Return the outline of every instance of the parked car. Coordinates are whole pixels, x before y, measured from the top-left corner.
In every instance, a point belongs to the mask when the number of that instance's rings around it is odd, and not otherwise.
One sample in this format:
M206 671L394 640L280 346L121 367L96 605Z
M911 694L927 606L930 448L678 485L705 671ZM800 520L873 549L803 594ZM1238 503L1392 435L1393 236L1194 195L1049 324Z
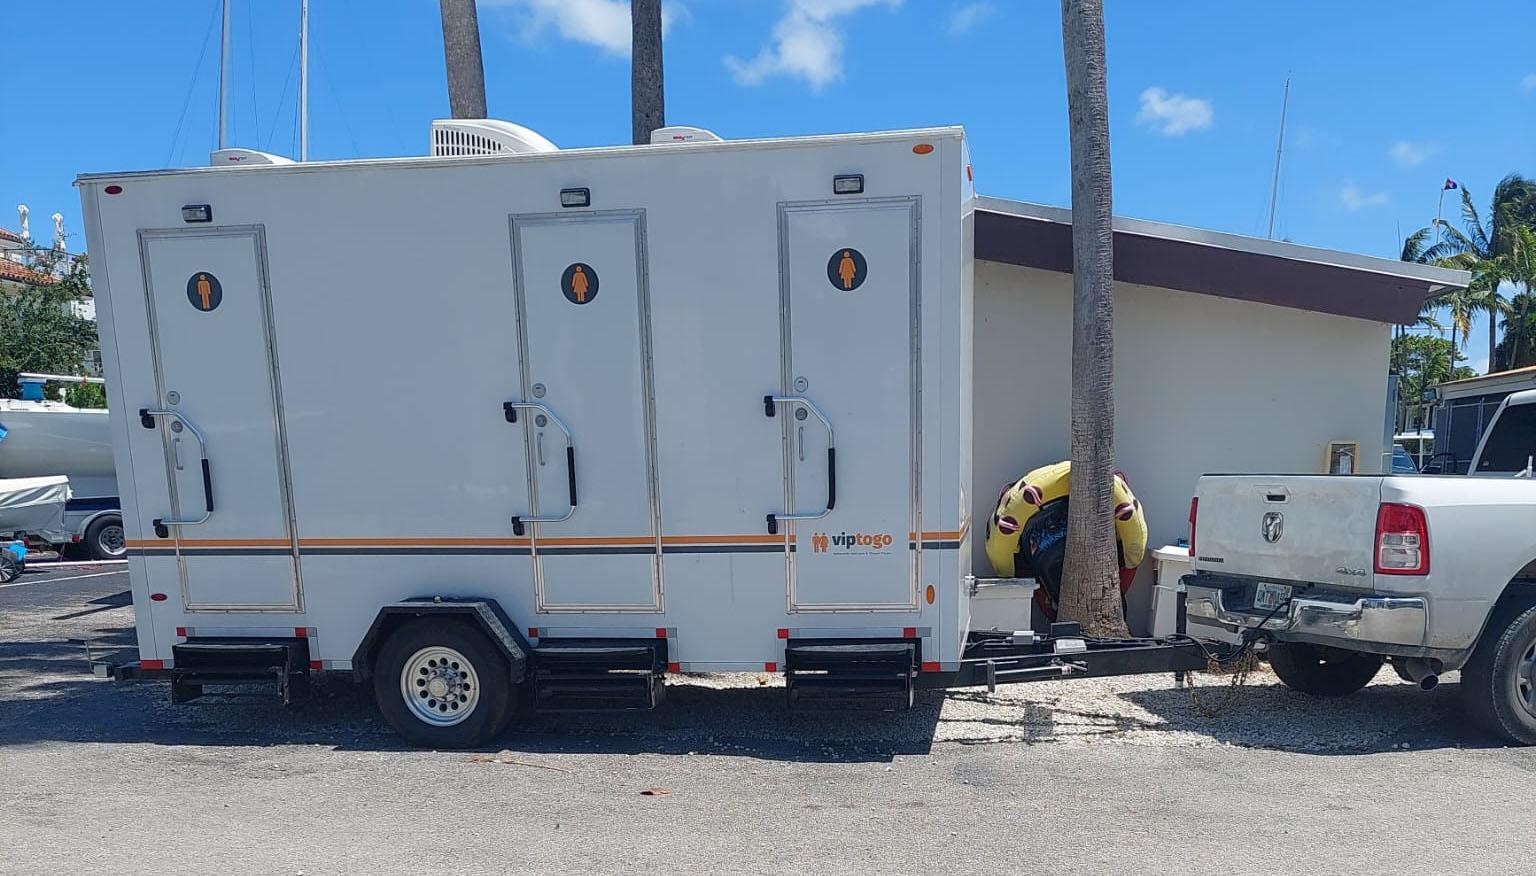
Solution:
M1392 474L1418 474L1419 470L1412 456L1402 444L1394 444L1392 458Z
M1468 712L1489 730L1522 744L1536 744L1536 479L1536 389L1506 398L1482 439L1467 476L1208 475L1200 479L1191 515L1193 574L1186 578L1190 631L1260 629L1273 670L1288 687L1318 695L1344 695L1364 687L1387 661L1406 680L1430 689L1444 672L1461 670L1461 695Z

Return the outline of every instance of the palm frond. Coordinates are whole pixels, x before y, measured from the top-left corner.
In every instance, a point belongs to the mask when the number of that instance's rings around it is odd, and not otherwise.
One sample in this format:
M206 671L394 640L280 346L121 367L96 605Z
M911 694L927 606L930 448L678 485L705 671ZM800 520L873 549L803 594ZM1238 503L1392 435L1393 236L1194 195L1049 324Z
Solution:
M1424 263L1425 257L1426 245L1434 230L1432 227L1425 227L1414 232L1404 239L1400 260L1407 262Z
M1467 236L1470 240L1473 247L1481 254L1489 254L1489 240L1488 235L1469 190L1463 186L1461 190L1463 219L1467 230Z
M1476 250L1474 242L1461 231L1446 221L1439 219L1437 229L1441 235L1441 240L1427 249L1423 255L1427 262L1434 263L1449 257Z

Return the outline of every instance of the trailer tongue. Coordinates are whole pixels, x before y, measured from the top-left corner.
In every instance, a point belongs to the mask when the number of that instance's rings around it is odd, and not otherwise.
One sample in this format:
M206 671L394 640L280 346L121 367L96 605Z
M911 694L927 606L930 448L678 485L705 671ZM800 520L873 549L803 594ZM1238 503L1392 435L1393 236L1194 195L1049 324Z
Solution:
M563 151L516 125L459 120L435 125L432 158L323 163L247 162L214 168L84 176L79 180L95 274L138 633L138 659L122 677L169 676L179 700L217 684L269 680L290 696L314 673L345 672L372 685L384 716L411 741L434 746L476 745L500 730L524 698L540 708L652 707L669 672L783 672L793 701L840 693L892 695L909 705L915 688L1203 667L1199 645L1167 641L1097 642L1060 627L1050 637L990 628L971 585L973 514L989 515L972 486L972 214L975 196L960 128L735 142L696 136L668 145ZM422 223L423 204L452 205Z

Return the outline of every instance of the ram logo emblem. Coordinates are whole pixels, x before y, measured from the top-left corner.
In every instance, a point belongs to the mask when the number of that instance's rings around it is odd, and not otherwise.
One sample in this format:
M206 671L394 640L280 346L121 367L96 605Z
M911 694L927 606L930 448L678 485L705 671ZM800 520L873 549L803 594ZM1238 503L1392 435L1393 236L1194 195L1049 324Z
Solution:
M1284 519L1282 512L1268 512L1262 517L1261 528L1262 534L1265 541L1272 544L1277 542L1283 537Z

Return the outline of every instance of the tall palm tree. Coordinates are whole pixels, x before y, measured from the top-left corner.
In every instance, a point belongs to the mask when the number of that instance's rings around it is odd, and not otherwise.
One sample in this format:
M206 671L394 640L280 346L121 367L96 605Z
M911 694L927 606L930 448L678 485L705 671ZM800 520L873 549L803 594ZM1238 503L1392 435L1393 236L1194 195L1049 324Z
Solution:
M1505 337L1499 351L1509 369L1536 364L1536 292L1536 229L1520 226L1511 230L1510 251L1497 260L1497 275L1520 291L1513 296L1508 305L1504 322Z
M1080 622L1090 635L1128 636L1117 579L1118 558L1113 529L1113 269L1112 194L1107 100L1105 39L1102 0L1061 0L1064 54L1068 99L1072 182L1073 312L1071 417L1071 471L1065 559L1061 592L1061 617Z
M1445 220L1437 218L1438 232L1444 238L1424 252L1424 256L1431 262L1470 271L1473 276L1464 296L1471 313L1484 312L1489 316L1490 371L1497 369L1492 354L1496 347L1498 319L1508 312L1508 302L1499 291L1502 269L1498 260L1511 252L1516 228L1536 226L1536 181L1511 173L1496 186L1486 223L1474 204L1472 196L1464 186L1461 190L1464 233Z
M1401 261L1423 264L1429 263L1424 253L1428 250L1428 241L1433 229L1429 228L1422 228L1405 238L1400 258ZM1437 317L1444 295L1425 299L1413 326L1428 328L1438 331L1443 331L1443 327ZM1405 333L1407 326L1396 326L1396 337Z

